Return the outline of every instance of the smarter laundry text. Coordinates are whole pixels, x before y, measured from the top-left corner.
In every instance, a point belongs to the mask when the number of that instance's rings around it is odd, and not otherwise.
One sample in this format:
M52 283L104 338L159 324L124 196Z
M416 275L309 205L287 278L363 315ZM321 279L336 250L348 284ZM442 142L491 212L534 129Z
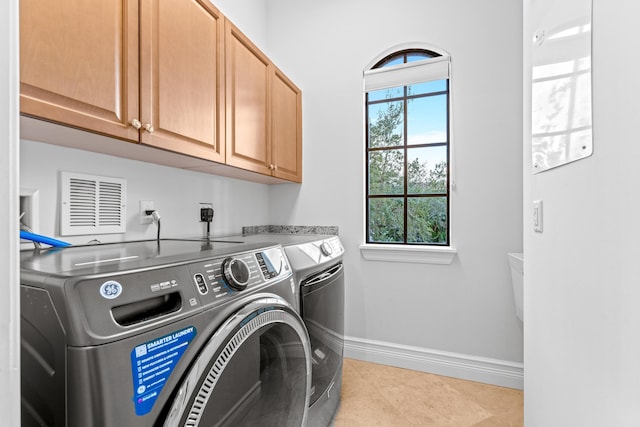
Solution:
M131 368L133 384L133 401L137 416L145 415L151 411L156 400L183 354L196 334L196 329L191 326L136 346L131 352Z

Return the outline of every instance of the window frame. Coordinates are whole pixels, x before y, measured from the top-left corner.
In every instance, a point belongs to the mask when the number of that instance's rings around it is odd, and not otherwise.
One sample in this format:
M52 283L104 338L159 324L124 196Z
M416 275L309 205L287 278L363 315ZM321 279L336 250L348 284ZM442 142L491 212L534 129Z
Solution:
M365 215L364 234L365 246L404 247L421 248L418 253L428 249L438 248L451 249L451 107L451 97L449 56L434 49L426 49L422 47L409 47L388 52L377 60L365 71L364 108L365 142L364 146L365 182ZM409 144L408 137L409 119L408 102L413 99L423 99L446 95L446 137L444 141L418 144ZM444 191L436 192L413 193L409 192L408 156L409 150L428 147L446 147L446 182ZM409 242L409 201L423 198L446 198L446 228L445 242ZM369 106L392 102L402 102L403 128L402 144L386 147L370 147ZM370 240L370 200L395 198L403 200L402 242L378 242ZM396 194L370 194L370 169L371 153L389 151L401 150L403 154L403 192ZM446 80L445 89L419 94L409 94L408 87L412 85L437 80ZM402 87L402 94L392 98L369 100L369 92ZM425 59L415 59L415 55L423 57ZM414 61L407 60L414 55ZM401 59L403 63L393 63ZM447 68L444 76L443 66ZM448 249L443 253L451 253Z

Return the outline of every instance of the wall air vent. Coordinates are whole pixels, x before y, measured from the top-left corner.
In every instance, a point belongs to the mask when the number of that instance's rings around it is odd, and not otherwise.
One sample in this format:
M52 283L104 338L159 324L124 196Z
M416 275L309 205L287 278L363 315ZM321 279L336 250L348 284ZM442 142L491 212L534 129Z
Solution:
M64 236L73 235L107 234L112 233L124 233L126 229L126 180L117 178L105 177L69 172L61 172L61 193L60 234Z

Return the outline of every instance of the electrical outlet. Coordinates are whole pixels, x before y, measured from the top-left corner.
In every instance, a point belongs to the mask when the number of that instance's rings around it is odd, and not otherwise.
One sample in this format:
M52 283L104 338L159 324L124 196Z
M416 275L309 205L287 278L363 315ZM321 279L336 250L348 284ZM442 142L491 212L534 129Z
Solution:
M153 223L153 219L152 215L147 215L146 211L151 211L155 210L153 201L150 201L140 200L140 224L149 224Z
M200 221L203 222L212 222L214 216L214 212L213 208L201 208L200 211Z

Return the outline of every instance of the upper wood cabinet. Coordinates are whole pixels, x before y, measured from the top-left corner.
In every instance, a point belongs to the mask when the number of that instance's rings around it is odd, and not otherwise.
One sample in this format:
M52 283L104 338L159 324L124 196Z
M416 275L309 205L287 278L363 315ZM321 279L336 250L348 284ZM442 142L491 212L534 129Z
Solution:
M223 50L224 18L211 4L209 0L141 0L140 45L141 106L140 115L143 128L141 139L142 143L202 158L224 162L224 94L222 90L224 79Z
M226 162L231 165L265 174L271 174L271 152L268 142L270 131L270 116L269 103L270 77L272 66L268 58L230 22L227 20L225 38L226 88Z
M138 1L123 0L119 1L108 0L80 1L65 0L55 1L20 0L20 78L21 82L20 108L22 113L134 141L138 140L139 132L130 126L129 121L139 114L138 32Z
M224 80L223 53L224 17L206 0L169 1L165 0L97 0L91 1L65 0L43 2L34 0L21 0L21 113L30 115L128 140L206 159L224 162L224 138L222 133L224 118L222 84Z
M22 114L161 149L183 155L229 165L275 178L301 182L301 92L269 59L207 0L64 0L52 1L20 0L21 107ZM209 165L189 163L181 167L207 170ZM149 161L153 161L159 151L149 150ZM126 156L130 150L121 149L120 155Z
M277 67L272 75L271 102L272 123L271 130L272 162L274 166L273 171L273 176L297 182L302 182L302 93Z
M302 135L301 92L283 73L279 71L261 51L228 20L225 35L226 91L226 162L231 165L296 182L301 182L302 174Z

